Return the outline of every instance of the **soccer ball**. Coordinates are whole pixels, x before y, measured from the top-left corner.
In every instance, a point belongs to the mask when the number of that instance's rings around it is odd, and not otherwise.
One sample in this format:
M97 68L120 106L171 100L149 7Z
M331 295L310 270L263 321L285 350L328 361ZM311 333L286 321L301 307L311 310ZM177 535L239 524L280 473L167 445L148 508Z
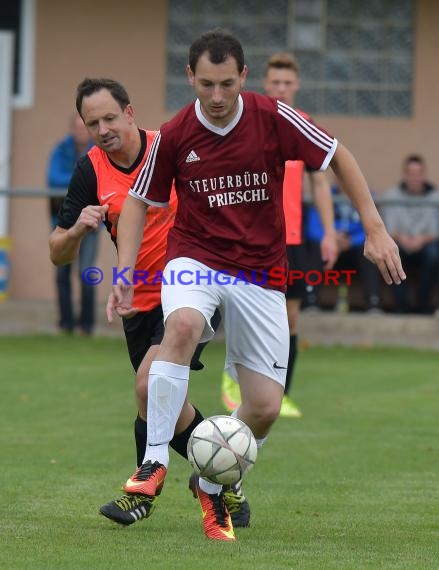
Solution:
M210 417L201 422L193 431L188 442L187 450L188 454L188 459L195 471L202 477L213 483L224 485L231 485L237 483L254 465L257 455L257 447L255 439L249 427L239 419L230 416L221 415Z

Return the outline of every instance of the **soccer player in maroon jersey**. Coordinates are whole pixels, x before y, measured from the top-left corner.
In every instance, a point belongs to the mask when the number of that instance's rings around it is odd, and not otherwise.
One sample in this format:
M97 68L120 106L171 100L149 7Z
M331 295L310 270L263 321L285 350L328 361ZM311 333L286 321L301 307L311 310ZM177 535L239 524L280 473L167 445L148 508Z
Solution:
M50 256L54 264L59 265L73 261L77 256L82 239L91 231L96 231L103 220L112 240L116 243L118 218L129 189L134 182L145 161L156 133L137 128L134 118L134 111L127 92L121 84L109 78L92 79L87 77L77 88L77 107L95 146L79 160L60 210L58 225L49 238ZM148 372L164 334L163 317L160 295L160 282L152 283L155 274L164 269L167 235L173 223L177 206L177 200L174 192L168 208L151 208L144 230L142 243L136 265L137 270L146 271L150 276L146 285L140 281L135 285L134 304L137 313L128 319L122 319L129 356L136 375L135 388L138 412L134 427L138 467L143 463L147 436L146 405ZM136 513L149 513L152 504L146 498L127 495L102 507L101 511L104 515L116 513L121 524L131 524L143 518ZM187 460L187 445L190 434L204 418L186 399L170 446ZM224 492L236 526L248 526L251 510L240 489L230 486ZM191 362L191 370L203 368L200 359L202 345L198 345ZM110 296L107 312L111 318L113 300ZM213 321L215 328L219 320L217 314Z
M157 497L162 490L169 461L168 445L187 392L190 357L198 341L210 339L213 333L209 323L214 310L219 307L223 317L226 345L226 371L240 383L242 405L233 413L251 427L260 448L278 415L283 396L289 345L289 336L285 298L285 272L287 267L282 192L286 160L302 160L310 169L323 170L330 165L360 214L366 234L365 255L377 264L387 284L398 283L405 278L396 244L387 232L372 199L366 182L352 154L332 136L284 103L260 94L242 91L247 74L242 47L237 39L221 30L215 30L202 35L191 45L187 73L197 98L160 129L144 167L125 201L118 225L118 246L119 270L134 267L148 206L167 206L174 178L179 203L175 223L168 236L167 264L162 287L162 301L165 323L165 335L150 369L148 389L148 441L143 465L125 482L125 492ZM235 537L221 487L200 478L198 488L205 535L212 539L232 541ZM120 280L113 288L118 313L124 317L132 312L132 286Z
M291 270L306 272L306 252L302 240L302 191L304 170L308 175L312 197L320 216L324 230L324 235L320 244L320 250L325 269L332 269L337 257L337 248L333 204L330 185L324 172L309 169L300 161L287 161L285 173L283 198L286 227L286 241L288 264ZM279 415L283 417L298 418L302 416L301 410L289 395L291 389L298 348L298 323L301 304L306 292L306 284L304 278L288 283L286 294L289 331L289 352L284 395ZM296 94L300 87L299 66L293 55L286 52L274 53L267 61L264 79L264 89L267 95L274 97L293 108ZM224 371L222 381L222 400L227 410L232 411L240 405L239 385ZM307 118L309 117L301 112Z

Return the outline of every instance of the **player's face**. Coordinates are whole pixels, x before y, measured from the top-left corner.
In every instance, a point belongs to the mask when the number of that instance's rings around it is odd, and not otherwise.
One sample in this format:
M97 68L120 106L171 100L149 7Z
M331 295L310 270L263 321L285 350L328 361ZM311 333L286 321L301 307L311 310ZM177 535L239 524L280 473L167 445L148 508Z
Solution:
M134 121L133 107L129 105L123 110L107 89L103 89L91 95L83 98L81 112L85 125L94 143L103 150L108 153L113 153L123 150L129 139L130 129Z
M209 58L206 52L199 57L194 74L188 66L187 71L190 84L194 87L195 92L201 104L202 111L207 120L212 124L219 127L224 127L232 120L238 109L237 98L244 84L247 73L246 65L240 74L238 70L236 59L232 57L228 57L223 63L217 64L212 63Z
M267 95L274 97L291 106L293 106L296 94L300 87L300 81L297 75L297 73L289 69L283 69L269 68L264 81L264 88Z

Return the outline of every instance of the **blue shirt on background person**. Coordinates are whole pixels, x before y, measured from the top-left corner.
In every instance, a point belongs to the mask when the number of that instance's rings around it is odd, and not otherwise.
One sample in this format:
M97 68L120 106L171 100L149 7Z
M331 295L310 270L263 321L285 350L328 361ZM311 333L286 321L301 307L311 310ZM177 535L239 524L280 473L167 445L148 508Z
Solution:
M346 197L346 201L340 202L334 201L334 224L337 232L342 232L348 235L350 239L351 247L356 247L364 244L365 238L365 234L358 213ZM324 234L324 230L317 210L313 205L307 208L305 227L306 240L315 242L320 242ZM331 187L332 196L341 196L341 193L336 185Z

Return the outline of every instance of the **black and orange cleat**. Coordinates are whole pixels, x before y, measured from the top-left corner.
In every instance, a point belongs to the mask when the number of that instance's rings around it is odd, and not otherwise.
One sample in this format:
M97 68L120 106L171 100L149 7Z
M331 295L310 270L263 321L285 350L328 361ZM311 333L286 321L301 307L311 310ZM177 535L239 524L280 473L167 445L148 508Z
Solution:
M223 491L219 494L209 494L204 492L198 487L197 491L199 501L201 506L204 532L207 537L214 540L231 541L235 541L235 536L232 522L224 500Z
M224 498L227 509L231 517L232 523L234 528L250 526L250 506L242 490L241 482L234 485L224 485L223 488ZM188 487L194 498L197 498L198 481L199 475L193 472L189 479L189 483Z
M128 494L141 494L153 497L160 495L163 486L167 471L166 467L160 463L156 461L153 463L150 461L145 461L136 471L133 476L129 478L123 487L123 490Z

